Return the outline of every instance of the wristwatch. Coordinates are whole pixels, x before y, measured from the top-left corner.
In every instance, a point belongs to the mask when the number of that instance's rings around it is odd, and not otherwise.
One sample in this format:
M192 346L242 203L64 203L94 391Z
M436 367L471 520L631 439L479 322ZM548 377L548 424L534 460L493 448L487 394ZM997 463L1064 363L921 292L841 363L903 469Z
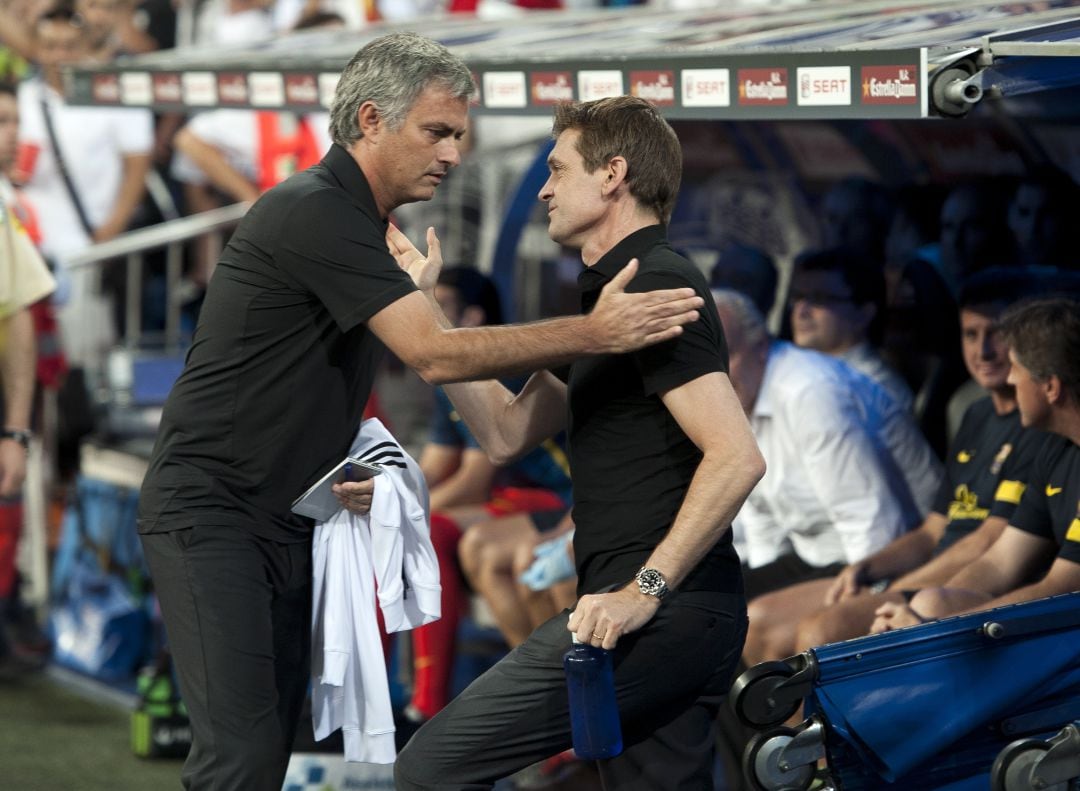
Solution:
M657 599L662 600L667 596L670 590L662 573L655 568L642 567L635 576L636 581L640 592L647 595L655 596Z
M0 432L0 439L13 439L23 446L23 448L28 450L32 435L29 431L17 429L3 428Z

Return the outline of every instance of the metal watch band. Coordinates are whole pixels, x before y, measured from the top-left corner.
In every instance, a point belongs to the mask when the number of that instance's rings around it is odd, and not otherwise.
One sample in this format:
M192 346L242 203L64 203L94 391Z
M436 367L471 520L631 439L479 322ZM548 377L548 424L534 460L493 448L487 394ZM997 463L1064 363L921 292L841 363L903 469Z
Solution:
M0 431L0 439L13 439L23 446L24 449L29 449L30 442L32 435L29 431L5 428Z

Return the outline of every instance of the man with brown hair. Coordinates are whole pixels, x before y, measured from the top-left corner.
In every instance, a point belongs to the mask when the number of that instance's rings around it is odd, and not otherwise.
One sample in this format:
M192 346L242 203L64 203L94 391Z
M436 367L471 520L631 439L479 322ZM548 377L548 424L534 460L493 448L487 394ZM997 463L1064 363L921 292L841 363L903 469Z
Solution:
M951 615L982 610L1080 590L1080 449L1077 445L1080 440L1080 302L1057 297L1019 305L1009 311L1002 320L1002 331L1010 348L1011 369L1008 381L1013 385L1023 425L1058 434L1044 443L1035 460L1029 484L1008 526L982 556L959 571L940 587L924 588L908 603L887 602L878 609L872 632L886 631Z
M675 339L641 352L608 354L574 362L562 377L546 370L533 375L517 397L494 381L448 386L447 392L485 450L497 461L510 460L566 426L574 487L575 556L579 582L577 607L552 618L422 728L399 756L395 773L399 789L476 789L571 746L571 730L562 660L572 638L613 652L616 693L626 749L620 756L599 762L605 787L621 789L711 788L715 716L742 647L746 625L741 573L729 532L730 521L765 468L727 374L727 353L720 319L709 300L700 318ZM628 256L640 260L639 274L628 287L635 292L689 285L705 300L709 289L699 269L672 249L664 233L678 190L683 155L675 133L650 103L628 96L557 107L553 129L556 144L548 159L550 175L538 196L548 204L549 234L558 243L580 249L586 268L578 277L586 314ZM400 261L420 256L402 244Z
M322 161L263 194L241 221L216 266L183 371L170 393L140 496L138 524L194 737L182 780L189 789L280 789L310 676L313 521L290 512L290 503L346 455L358 429L384 345L431 384L516 373L676 338L701 301L690 290L624 294L636 268L623 260L592 314L515 326L450 329L417 284L432 292L438 268L419 265L406 274L387 250L387 216L402 203L431 199L447 172L458 163L474 85L468 68L444 46L413 33L380 36L363 47L342 72L331 111L333 145ZM342 507L357 515L369 512L374 486L371 480L341 483L333 487Z

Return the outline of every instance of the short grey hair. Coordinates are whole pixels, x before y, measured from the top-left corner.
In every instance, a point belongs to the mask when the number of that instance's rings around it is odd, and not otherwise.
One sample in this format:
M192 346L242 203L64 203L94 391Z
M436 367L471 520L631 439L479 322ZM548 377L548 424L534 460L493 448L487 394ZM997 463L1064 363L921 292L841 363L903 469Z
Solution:
M743 345L748 347L768 340L769 333L765 318L750 298L743 293L730 289L713 289L711 293L718 309L722 309L729 315L735 326L724 328L729 337L733 334L740 338Z
M469 68L442 44L414 33L394 33L374 39L357 52L342 72L330 110L330 135L334 142L346 149L362 137L357 118L358 109L365 101L372 101L390 129L399 129L422 91L433 85L443 88L454 98L470 100L476 89Z

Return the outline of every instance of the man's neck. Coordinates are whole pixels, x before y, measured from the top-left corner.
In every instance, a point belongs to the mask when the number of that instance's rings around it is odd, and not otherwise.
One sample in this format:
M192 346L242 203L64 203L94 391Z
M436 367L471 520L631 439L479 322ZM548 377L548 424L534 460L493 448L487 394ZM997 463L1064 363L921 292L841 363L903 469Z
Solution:
M626 237L643 228L658 224L659 220L655 215L637 206L636 201L627 201L624 206L618 207L599 225L591 231L581 249L582 262L589 267L594 265Z
M1017 402L1015 396L1015 389L1011 387L1002 387L1004 388L992 389L989 392L993 408L995 412L999 417L1010 413L1017 408Z
M1076 408L1071 406L1067 406L1056 412L1051 430L1066 437L1076 444L1080 445L1080 408Z

